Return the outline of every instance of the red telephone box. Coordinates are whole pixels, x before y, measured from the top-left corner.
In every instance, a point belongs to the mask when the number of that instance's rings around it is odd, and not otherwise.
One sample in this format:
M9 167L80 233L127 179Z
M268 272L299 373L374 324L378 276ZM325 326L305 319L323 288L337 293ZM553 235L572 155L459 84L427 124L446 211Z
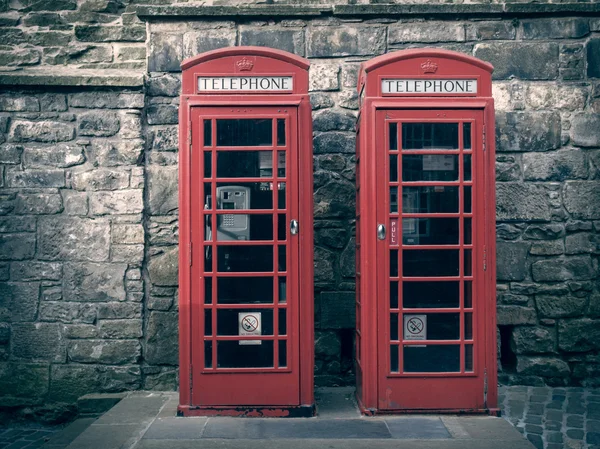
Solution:
M359 77L360 115L357 130L357 328L356 334L357 394L362 411L369 414L434 411L441 412L498 412L497 399L495 289L495 219L494 112L491 94L491 65L463 54L442 50L425 49L400 51L378 57L362 64Z
M179 414L188 415L308 416L314 413L313 384L313 259L312 140L311 109L308 94L308 61L286 52L257 47L237 47L208 52L183 62L179 147L179 209L180 241L179 245L180 393Z

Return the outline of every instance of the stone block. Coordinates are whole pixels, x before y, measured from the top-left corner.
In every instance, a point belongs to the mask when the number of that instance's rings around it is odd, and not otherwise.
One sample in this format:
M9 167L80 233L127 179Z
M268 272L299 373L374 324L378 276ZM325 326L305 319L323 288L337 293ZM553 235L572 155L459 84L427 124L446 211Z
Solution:
M559 255L564 253L564 242L561 240L552 240L554 241L537 242L533 243L530 249L530 254L533 255L549 256L552 255Z
M64 213L68 215L75 215L84 216L88 214L88 200L86 192L75 192L71 190L62 190L61 192L63 200Z
M142 109L144 106L144 93L130 92L121 93L113 92L77 92L69 95L69 106L73 108L90 108L113 109Z
M8 94L0 94L0 111L11 112L40 112L40 105L39 100L36 96Z
M405 22L390 26L388 32L388 44L392 45L397 44L403 44L413 42L422 42L426 43L441 42L465 42L465 25L459 22L452 22L448 21L440 22L430 21L432 22Z
M12 325L12 354L15 358L62 363L66 363L66 348L60 330L59 325L54 323L16 323Z
M564 186L563 191L563 201L565 207L573 219L600 219L600 201L596 200L600 197L600 186L597 182L587 181L567 181Z
M112 240L114 243L127 244L144 244L144 230L142 224L114 224L112 231Z
M149 215L165 215L175 213L178 209L178 171L177 167L171 167L149 166L147 169L148 208Z
M565 254L584 254L588 253L598 254L600 249L600 236L589 233L579 233L575 234L569 235L565 237Z
M145 46L131 46L115 45L115 59L117 62L138 61L144 61L146 58L146 50Z
M523 239L530 240L552 240L564 236L565 232L564 225L560 223L551 223L549 224L534 224L527 226L523 234Z
M307 56L312 58L325 57L367 55L377 55L385 53L386 43L385 39L386 35L385 27L378 26L362 26L348 23L341 27L337 28L329 27L317 27L309 28L307 32Z
M1 400L2 405L8 406L29 405L42 403L48 391L49 383L49 369L47 364L35 363L21 363L7 362L5 363L0 363L0 390L6 394Z
M347 246L342 253L340 257L340 272L343 277L348 278L354 278L356 273L356 242L353 237L349 242Z
M167 391L176 391L178 387L179 383L178 371L175 369L167 370L169 369L163 369L156 373L149 374L151 373L146 374L144 381L144 390Z
M500 281L519 281L523 280L527 277L528 271L527 255L529 248L529 244L521 242L497 242L497 279Z
M590 32L588 21L583 18L566 18L562 17L554 19L535 19L522 21L523 39L551 39L580 38L586 35Z
M178 124L178 106L173 104L153 104L146 107L147 119L149 125L159 125Z
M552 216L552 210L550 202L550 195L551 191L549 186L542 184L508 182L504 183L498 183L496 187L497 201L496 214L499 221L548 221Z
M334 106L334 101L329 95L325 93L321 93L317 92L318 93L310 93L310 99L312 110L317 110Z
M587 76L590 78L600 78L600 38L593 38L588 41L586 46L587 52Z
M593 350L598 350L600 347L600 321L587 318L564 320L559 321L558 332L558 340L560 349L567 352L587 352Z
M316 62L311 64L309 71L309 91L335 91L339 90L339 81L340 65L336 62Z
M498 112L496 115L496 143L498 152L536 152L553 150L561 146L561 122L560 115L556 112Z
M0 283L0 307L7 307L10 313L10 319L13 323L20 322L29 322L35 319L38 309L40 284L37 282L21 283L23 282L11 282L9 283Z
M579 113L574 116L571 121L571 128L570 132L572 143L577 146L586 147L600 147L600 114Z
M23 234L4 234L0 235L0 260L23 260L32 258L35 253L35 235L28 233Z
M85 158L83 154L83 149L81 146L72 144L57 144L51 147L38 147L26 146L22 154L22 163L25 168L44 168L48 167L65 168L81 164L85 162Z
M149 243L152 245L176 245L178 242L178 221L176 217L172 216L168 216L166 217L151 217L149 221L148 228Z
M315 333L315 356L321 360L339 360L341 355L341 340L337 332L331 331L319 331Z
M178 286L178 247L167 248L163 251L151 257L148 262L148 271L151 283L155 285L164 286Z
M497 321L498 325L531 325L537 323L537 317L535 309L518 305L497 305Z
M90 112L84 113L79 116L79 121L78 132L80 136L108 137L116 134L120 128L120 123L119 116L113 112L108 112L105 111L101 112Z
M546 377L552 377L563 378L570 375L570 370L568 364L564 361L558 358L552 357L529 357L521 356L517 358L517 373L523 375L528 375Z
M511 338L511 347L516 354L531 354L552 353L556 352L556 331L543 327L518 326L513 330Z
M40 297L41 301L58 301L62 300L62 286L54 286L50 285L48 286L41 286L41 292Z
M139 341L135 340L74 340L68 342L67 349L69 360L80 363L92 363L97 364L120 365L134 363L138 362L141 356L141 347Z
M26 261L28 262L12 262L10 267L11 279L14 281L24 281L47 280L60 280L62 275L62 264L54 262Z
M179 131L177 126L169 126L171 127L159 128L155 129L153 134L152 149L154 151L178 151L178 133Z
M6 173L6 186L13 188L37 188L60 187L65 187L65 174L64 170L51 169L43 170L27 170L23 171L15 170L8 170Z
M0 233L6 233L29 232L35 232L35 222L29 218L25 217L13 217L15 216L8 217L0 217Z
M314 281L316 284L321 283L331 283L335 282L335 274L334 269L336 256L334 252L317 246L314 249Z
M63 210L62 199L61 195L57 193L18 193L15 200L13 212L18 215L28 215L55 214L60 212Z
M144 258L144 245L121 245L113 244L111 252L111 262L123 262L128 263L135 266L141 266Z
M144 42L146 39L146 30L145 26L124 26L90 25L86 24L84 25L75 25L74 32L77 39L83 42Z
M93 191L104 190L117 190L129 188L130 176L130 172L122 169L99 168L82 172L73 172L71 181L73 189L78 190L89 190Z
M64 265L63 290L64 301L91 302L120 301L125 300L124 280L125 272L128 267L124 264L113 263L109 264L103 263L81 263L73 264L69 263Z
M182 34L151 33L149 43L148 72L181 72L180 65L183 59L183 38Z
M321 292L320 297L320 310L321 314L320 321L320 327L323 329L354 329L356 324L355 319L356 304L355 303L355 292Z
M141 370L139 366L98 366L97 370L98 372L100 386L100 390L106 392L113 392L137 390L141 389Z
M569 179L586 179L588 176L588 164L584 152L576 149L562 149L557 151L539 154L537 153L527 153L523 154L523 161L524 179L527 181L563 181Z
M346 229L342 228L315 228L315 242L318 244L331 247L340 249L345 247L348 241L348 233Z
M304 45L305 41L304 36L304 31L301 29L286 28L282 29L274 29L270 27L266 28L256 28L242 27L240 31L240 45L245 45L267 47L283 50L300 56L304 56ZM235 40L235 33L230 31L233 36L233 40ZM184 37L184 48L187 35L187 33Z
M11 123L9 134L10 140L16 142L36 142L53 143L73 140L75 137L75 130L73 125L64 122L46 121L35 122L23 120L16 120Z
M128 303L115 302L111 303L98 304L98 319L122 319L141 318L142 314L142 305L138 303Z
M143 336L142 327L142 320L136 319L132 320L101 320L99 323L99 333L103 339L129 339L140 338Z
M509 21L484 21L482 22L477 22L467 23L465 29L467 41L478 40L514 40L516 35L516 28L513 22Z
M176 97L180 95L181 89L181 76L177 74L165 74L163 75L148 76L146 80L147 94L150 96L163 96Z
M41 56L39 51L35 49L31 49L19 48L19 49L7 51L0 50L0 65L4 66L31 65L37 64L40 62Z
M137 189L133 190L103 191L90 193L90 213L94 215L130 214L142 213L143 209L142 189Z
M547 80L556 79L558 75L558 65L559 47L557 43L530 43L517 42L513 43L486 43L476 45L474 52L475 57L491 63L494 67L493 79L507 79L514 77L525 80Z
M144 141L140 139L133 139L131 140L101 141L94 142L87 151L90 161L96 165L111 167L123 165L136 165L140 159L144 149Z
M179 365L178 352L178 315L175 313L151 311L149 317L146 332L147 339L146 341L144 357L149 364L166 365Z
M41 301L39 309L39 317L40 321L67 323L83 323L90 324L96 322L97 308L95 304L58 301Z
M183 36L183 59L185 59L196 56L207 51L235 46L237 34L235 29L228 29L216 29L209 32L203 31L198 31L186 32ZM272 45L277 41L271 41Z
M103 261L108 260L109 254L110 227L108 221L70 217L41 217L38 222L37 238L38 244L37 249L39 258L47 260L64 260Z
M142 137L142 120L139 111L131 111L121 115L120 119L121 125L119 133L119 137L123 139L138 139Z
M535 300L538 312L539 318L559 318L579 316L583 314L587 305L587 297L580 298L575 296L566 295L562 296L556 296L536 295Z
M95 366L74 364L68 364L66 365L52 365L50 369L50 378L51 386L48 397L48 401L70 402L74 402L80 397L92 391L98 391L98 374Z
M315 154L325 154L340 153L353 154L356 150L356 137L354 133L336 132L325 132L316 134L313 140Z
M21 161L21 157L23 150L22 146L10 144L0 145L0 164L19 164Z
M355 213L355 187L346 181L339 179L334 179L324 186L317 189L314 196L314 212L316 218L342 217L351 218Z
M10 342L11 328L10 324L8 323L0 323L0 343L1 345L5 345L9 343Z
M522 180L521 165L516 157L502 155L497 157L495 166L496 174L496 181L501 182L518 181Z
M40 102L40 106L42 111L56 112L62 112L67 111L68 107L67 106L66 96L62 94L44 93L39 98Z
M596 274L590 256L574 256L557 259L552 259L536 261L532 265L532 272L533 280L537 282L550 282L570 280L584 280L593 279Z
M525 96L525 100L528 106L532 109L551 109L572 111L576 111L584 109L589 94L587 88L582 86L564 85L558 85L554 83L532 83L526 87Z
M313 116L313 130L317 132L336 131L350 131L354 129L356 120L353 114L343 111L328 109L318 113Z

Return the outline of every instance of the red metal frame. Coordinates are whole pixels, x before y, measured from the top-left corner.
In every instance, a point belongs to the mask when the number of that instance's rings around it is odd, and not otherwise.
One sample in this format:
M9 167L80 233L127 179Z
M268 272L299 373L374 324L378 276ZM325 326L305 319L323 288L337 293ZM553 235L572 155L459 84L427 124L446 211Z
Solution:
M237 47L208 52L183 62L182 93L180 111L179 225L180 229L179 253L180 389L179 414L186 415L305 416L314 414L313 376L314 356L313 268L312 141L311 109L308 94L308 61L285 52L257 47ZM287 278L287 303L278 303L278 289L274 283L272 304L252 305L219 305L216 300L217 292L216 257L213 257L213 272L206 272L212 281L213 298L210 305L204 305L204 247L211 247L214 256L218 250L234 244L240 246L267 244L274 247L274 265L277 257L276 245L287 245L287 272L278 272ZM218 147L219 151L269 150L273 152L274 171L271 178L216 178L216 118L253 118L286 119L286 146L277 146L275 125L273 128L273 147ZM210 184L213 199L217 182L273 182L273 209L234 211L213 208L205 213L202 193L205 183ZM217 216L225 213L268 214L273 216L273 240L265 241L204 241L204 215L211 216L212 229L216 229ZM216 348L217 342L230 340L274 340L274 368L216 368ZM276 93L238 92L228 94L208 92L199 94L197 90L197 76L262 76L293 76L293 91ZM273 336L248 337L216 335L217 309L273 309ZM286 240L278 240L277 225L279 214L285 214L286 220L297 219L300 224L300 234L291 236L286 222ZM287 366L277 368L278 339L287 342ZM287 331L285 337L278 336L278 309L287 309ZM212 139L211 149L204 146L202 121L211 119ZM277 183L286 182L286 209L279 209L277 203ZM277 276L277 271L256 273L219 272L217 277L248 276ZM286 172L284 178L277 174L277 151L286 151ZM212 367L204 367L204 339L213 343ZM212 152L212 178L204 178L204 149ZM212 336L204 336L204 309L209 310L214 324ZM251 61L250 70L237 64L240 60Z
M357 145L357 396L363 413L460 412L485 412L497 415L496 331L495 296L495 205L494 110L491 95L491 65L462 54L443 50L424 49L400 51L376 58L363 64L360 71L358 88L361 98ZM473 248L473 309L466 310L473 313L474 351L473 372L464 372L464 325L463 282L460 283L460 307L455 309L402 309L402 250L441 249L460 249L459 276L450 279L464 279L463 248ZM460 174L463 170L463 150L409 151L401 149L400 122L470 122L474 124L472 132L472 181L449 182L427 181L402 183L402 155L417 154L458 154ZM398 277L399 295L398 323L399 367L397 373L390 373L389 349L390 345L389 261L390 239L378 240L375 232L379 223L390 226L390 215L395 216L400 224L403 217L456 217L460 219L459 244L438 246L403 245L401 237L398 246ZM427 344L460 344L460 372L444 373L402 373L402 346L423 345L424 341L402 341L402 313L434 313L460 313L460 329L459 340L426 341ZM411 186L456 185L461 193L463 185L473 185L472 214L466 215L460 207L456 214L402 214L400 186L407 184ZM426 96L382 94L380 81L385 78L452 79L478 79L477 95L445 95ZM398 186L398 214L390 214L388 126L390 122L398 122L398 148L394 153L398 155L398 182L390 184ZM472 216L473 239L471 247L463 243L463 219ZM435 73L424 73L423 66L431 62L437 67ZM458 140L463 143L462 126ZM408 278L413 281L432 278Z

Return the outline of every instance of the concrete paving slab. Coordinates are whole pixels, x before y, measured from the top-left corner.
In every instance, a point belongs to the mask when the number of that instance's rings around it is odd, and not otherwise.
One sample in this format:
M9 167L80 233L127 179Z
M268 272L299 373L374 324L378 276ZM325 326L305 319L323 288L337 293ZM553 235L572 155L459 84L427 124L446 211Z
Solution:
M86 430L69 445L66 449L129 449L140 439L144 429L138 424L128 424L116 425L113 424L109 425L92 425Z
M451 438L451 435L439 417L392 417L384 419L393 438L402 439L434 439Z
M177 416L177 409L179 402L179 394L175 392L170 392L167 396L168 400L167 401L159 413L158 418L162 418L175 417Z
M65 448L90 426L94 422L96 421L96 418L80 418L71 423L59 432L53 435L45 445L43 449L61 449Z
M138 424L153 419L160 411L163 406L167 401L168 397L158 394L150 396L131 396L122 400L110 410L102 416L96 421L95 425L102 424Z
M498 439L515 441L518 440L522 440L523 436L509 423L507 421L500 418L492 417L463 417L459 419L461 425L472 439L500 440Z
M161 418L159 417L153 422L142 438L149 439L197 439L201 438L207 422L209 418L203 417L191 417L181 418L173 417Z
M359 418L361 415L355 397L355 387L324 387L315 389L315 398L317 405L317 413L319 418L335 419L346 418Z

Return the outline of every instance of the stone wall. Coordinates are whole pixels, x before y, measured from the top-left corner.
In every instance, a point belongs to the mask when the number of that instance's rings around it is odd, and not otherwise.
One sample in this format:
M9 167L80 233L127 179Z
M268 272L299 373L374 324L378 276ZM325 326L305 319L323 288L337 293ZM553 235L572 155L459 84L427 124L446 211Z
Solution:
M321 386L353 383L354 275L354 122L357 111L356 78L359 62L387 52L410 47L440 47L463 52L493 63L497 118L498 316L502 382L600 385L600 287L598 265L600 242L600 9L554 4L545 17L527 16L526 6L545 9L545 4L442 5L430 15L426 5L413 9L382 5L303 9L268 9L281 18L267 20L259 9L250 7L242 18L226 7L202 7L179 17L176 9L138 8L147 28L124 2L91 0L50 2L22 0L20 6L0 0L0 33L11 41L0 49L0 64L25 68L1 73L0 104L0 393L0 405L51 419L69 412L73 400L85 393L140 389L172 389L177 387L177 118L181 60L212 49L235 45L266 45L299 54L311 60L310 87L314 114L316 383ZM117 69L133 75L146 72L144 85L124 87L118 75L96 83L106 87L85 87L61 80L93 68L95 76ZM22 87L30 75L47 81L52 73L65 87Z

